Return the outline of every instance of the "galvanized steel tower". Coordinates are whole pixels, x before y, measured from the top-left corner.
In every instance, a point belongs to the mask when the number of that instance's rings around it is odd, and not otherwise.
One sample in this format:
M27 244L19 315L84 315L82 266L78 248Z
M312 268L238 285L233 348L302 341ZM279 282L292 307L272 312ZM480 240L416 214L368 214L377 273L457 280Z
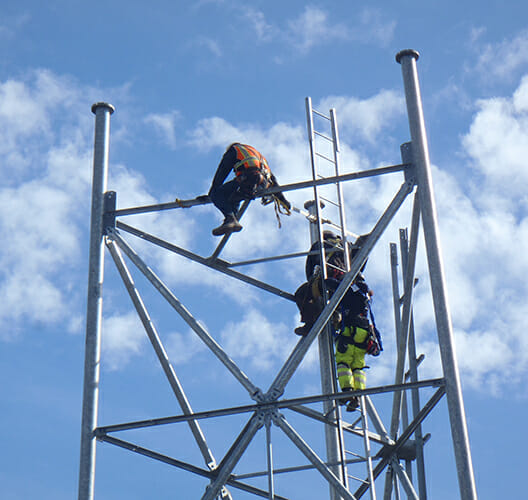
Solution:
M376 487L386 471L383 499L400 498L399 486L409 498L425 500L427 496L422 423L445 394L447 401L461 500L477 499L464 409L440 248L430 164L416 64L419 56L415 50L403 50L395 56L402 69L411 140L401 146L402 164L343 174L339 170L339 141L335 109L328 116L315 110L307 98L307 113L313 178L305 182L281 186L283 192L313 186L314 198L301 212L309 220L312 243L322 240L323 224L329 223L340 232L345 248L347 237L354 237L346 228L342 183L388 174L404 174L401 186L352 259L346 262L346 274L308 334L300 339L266 391L259 388L143 260L122 235L126 233L286 300L293 300L293 294L233 269L238 265L307 256L307 252L233 263L218 258L231 236L226 234L211 256L204 257L122 222L121 216L207 204L207 197L149 206L117 209L115 193L106 191L108 162L111 104L94 103L95 135L84 379L78 500L92 500L94 496L96 441L103 441L204 478L206 486L192 497L207 500L232 498L234 489L261 498L284 499L275 484L276 475L308 470L316 471L328 482L330 500L362 498L367 492L372 500L377 498ZM414 192L410 237L405 229L399 232L403 274L403 296L398 290L397 245L391 244L391 257L397 355L394 384L344 394L338 391L334 373L330 323L332 316L377 242L408 196ZM102 426L98 426L98 414L104 248L105 243L108 249L182 412L178 415ZM248 393L250 404L201 412L194 412L123 257L128 259L193 331L216 358ZM420 381L417 370L422 358L416 356L412 303L420 217L422 222L443 373L441 378ZM177 423L187 423L205 464L201 467L116 437L120 431ZM287 386L316 337L318 341L321 367L321 394L291 399L282 398ZM217 462L200 426L200 421L221 416L246 414L250 417L221 460ZM273 466L272 431L276 426L310 464L279 470ZM267 469L262 472L238 474L234 471L261 428L265 430ZM322 459L285 415L287 410L323 425L327 456ZM323 219L319 189L332 184L336 186L337 222ZM358 419L354 423L345 422L338 401L357 393L361 401ZM379 415L374 400L380 394L393 394L391 415ZM361 449L347 458L345 440L351 437L361 437ZM330 142L333 153L331 157L318 153L316 145L317 137ZM316 117L329 121L331 132L327 135L316 130L313 122ZM328 161L334 170L330 175L322 175L318 161ZM422 407L420 401L422 388L434 389L433 394ZM359 465L366 468L362 479L349 474L349 469ZM255 477L267 477L266 488L249 483ZM322 413L307 405L322 403ZM240 218L250 203L245 201L239 213ZM411 395L410 416L406 395ZM325 260L323 244L319 258ZM413 479L413 462L417 473ZM269 194L280 189L271 187Z

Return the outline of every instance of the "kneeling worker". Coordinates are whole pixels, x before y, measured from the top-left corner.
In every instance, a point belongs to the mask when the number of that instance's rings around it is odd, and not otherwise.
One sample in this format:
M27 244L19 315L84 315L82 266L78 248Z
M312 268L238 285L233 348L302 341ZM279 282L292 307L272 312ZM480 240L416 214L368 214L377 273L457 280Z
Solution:
M241 231L242 227L236 216L242 200L253 200L264 190L279 185L276 178L271 171L264 156L252 146L239 143L233 143L226 150L217 169L209 192L209 196L212 202L224 215L224 222L212 231L213 235L218 236L228 233ZM269 195L279 204L289 212L291 206L281 192ZM227 182L224 182L232 170L235 174L235 178Z

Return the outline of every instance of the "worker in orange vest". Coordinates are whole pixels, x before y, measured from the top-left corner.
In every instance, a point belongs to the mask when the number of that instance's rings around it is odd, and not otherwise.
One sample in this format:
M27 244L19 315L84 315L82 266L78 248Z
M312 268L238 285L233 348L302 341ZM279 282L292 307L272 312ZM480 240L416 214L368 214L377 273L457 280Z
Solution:
M241 231L242 227L236 216L242 200L251 200L258 196L264 190L279 185L276 178L271 171L264 156L252 146L239 143L232 143L226 150L217 169L208 194L212 202L224 215L224 222L212 231L213 235L218 236L228 233ZM292 206L280 191L271 195L277 202L289 211ZM235 178L227 182L224 182L232 170L235 174Z

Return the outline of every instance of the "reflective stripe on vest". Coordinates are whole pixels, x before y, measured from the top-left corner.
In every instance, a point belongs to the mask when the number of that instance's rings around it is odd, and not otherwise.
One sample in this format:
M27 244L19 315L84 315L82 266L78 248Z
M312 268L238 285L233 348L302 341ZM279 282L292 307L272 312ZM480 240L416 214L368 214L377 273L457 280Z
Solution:
M237 143L232 145L235 148L236 152L237 161L233 167L233 169L237 177L243 174L243 169L256 168L262 171L268 180L270 176L270 170L266 160L256 149L251 146Z

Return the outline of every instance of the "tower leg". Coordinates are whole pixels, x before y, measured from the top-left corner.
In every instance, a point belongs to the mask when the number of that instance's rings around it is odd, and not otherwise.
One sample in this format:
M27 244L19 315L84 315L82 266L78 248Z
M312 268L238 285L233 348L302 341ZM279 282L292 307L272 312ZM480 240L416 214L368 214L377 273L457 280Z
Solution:
M436 208L434 199L428 149L416 63L419 55L415 50L405 50L397 53L396 60L401 64L411 134L413 163L416 170L424 233L440 352L446 386L446 395L449 413L460 492L462 500L476 500L477 496L460 381L455 351L451 320L447 297L440 247Z
M102 289L104 270L104 237L103 233L104 197L107 183L110 117L114 110L112 105L105 103L97 103L92 106L92 111L95 115L95 131L90 234L89 266L87 308L85 355L80 457L79 487L78 494L79 500L91 500L94 496L95 462L96 440L94 432L97 426L101 335L102 303Z

